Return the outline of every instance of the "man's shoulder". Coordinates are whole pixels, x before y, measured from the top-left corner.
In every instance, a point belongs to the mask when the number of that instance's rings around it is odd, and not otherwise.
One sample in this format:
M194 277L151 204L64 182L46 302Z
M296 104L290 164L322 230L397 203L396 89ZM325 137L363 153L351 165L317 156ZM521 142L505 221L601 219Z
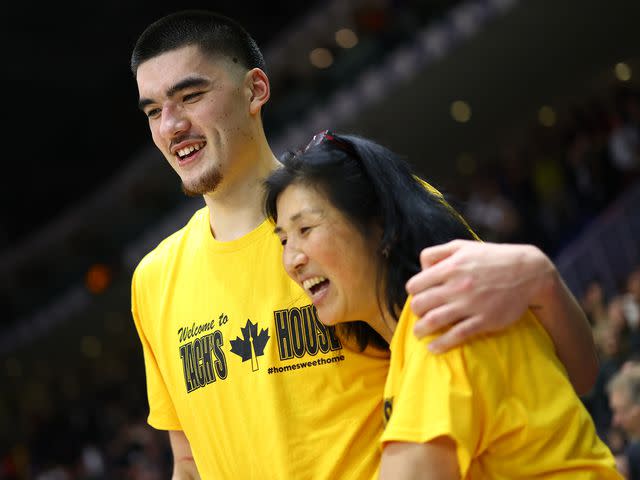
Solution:
M202 222L208 219L206 206L194 212L185 225L162 239L150 250L141 258L136 267L136 271L147 269L156 264L162 264L166 259L174 257L178 250L182 248L190 239L200 231L198 227L201 226Z

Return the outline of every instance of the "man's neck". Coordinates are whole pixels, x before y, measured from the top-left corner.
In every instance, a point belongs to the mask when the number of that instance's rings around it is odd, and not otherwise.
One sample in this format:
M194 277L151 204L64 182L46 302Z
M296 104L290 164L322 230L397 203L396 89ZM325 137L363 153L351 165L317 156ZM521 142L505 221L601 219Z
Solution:
M273 169L278 167L279 163L269 150L269 155L263 157L262 161L256 164L255 168L243 173L242 177L234 178L224 178L216 191L204 196L205 202L209 208L211 230L215 238L220 241L230 241L240 238L255 229L265 219L264 210L264 188L263 181Z

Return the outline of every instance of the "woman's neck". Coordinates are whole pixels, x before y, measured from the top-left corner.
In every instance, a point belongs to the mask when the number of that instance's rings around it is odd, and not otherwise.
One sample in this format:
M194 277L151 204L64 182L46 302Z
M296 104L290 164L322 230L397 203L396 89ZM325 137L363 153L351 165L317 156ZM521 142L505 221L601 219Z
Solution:
M387 312L381 312L375 317L366 322L386 341L390 344L397 325L397 322L395 318Z

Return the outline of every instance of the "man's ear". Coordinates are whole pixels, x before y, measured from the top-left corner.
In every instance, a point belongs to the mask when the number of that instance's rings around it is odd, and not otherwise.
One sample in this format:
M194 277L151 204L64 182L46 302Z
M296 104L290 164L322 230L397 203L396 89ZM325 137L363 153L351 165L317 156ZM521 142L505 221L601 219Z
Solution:
M249 96L250 113L253 115L259 114L263 105L267 102L270 97L270 87L269 80L265 72L258 68L254 68L247 73L245 78Z

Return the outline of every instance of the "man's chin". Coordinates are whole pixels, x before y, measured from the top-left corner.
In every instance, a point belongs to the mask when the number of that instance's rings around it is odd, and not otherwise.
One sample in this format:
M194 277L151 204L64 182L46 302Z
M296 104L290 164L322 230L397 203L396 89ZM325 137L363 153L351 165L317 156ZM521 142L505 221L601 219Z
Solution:
M192 182L188 184L183 181L181 187L184 194L190 197L198 197L215 191L218 187L222 180L222 176L219 172L215 171L199 179L195 182Z
M199 191L192 189L188 188L184 183L181 183L181 188L184 194L189 197L198 197L203 195L208 192L200 193L199 192Z

